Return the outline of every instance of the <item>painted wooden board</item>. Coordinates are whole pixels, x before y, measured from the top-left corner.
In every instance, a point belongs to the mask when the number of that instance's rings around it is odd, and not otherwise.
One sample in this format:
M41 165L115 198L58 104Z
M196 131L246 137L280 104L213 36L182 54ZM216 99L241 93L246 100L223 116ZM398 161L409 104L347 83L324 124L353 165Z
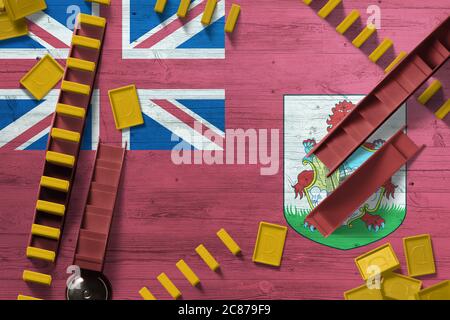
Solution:
M18 90L20 77L34 65L36 55L42 56L49 51L40 45L36 49L18 48L13 53L5 47L18 47L17 43L0 43L0 91L0 107L0 252L2 272L0 276L0 299L16 299L18 294L47 299L63 299L66 280L65 270L72 260L83 204L87 194L94 153L90 150L98 134L105 143L122 143L123 133L116 130L108 99L108 90L133 83L148 96L154 103L178 112L180 106L166 104L170 100L183 100L183 106L199 116L206 99L214 112L201 115L220 132L227 128L280 129L280 144L283 134L283 95L316 95L365 94L384 76L384 68L396 55L388 52L374 65L367 57L377 46L375 35L360 50L351 46L351 39L359 32L350 28L344 37L335 31L335 27L353 9L359 9L365 22L370 1L345 0L345 6L336 8L324 22L316 13L324 1L313 1L309 7L298 1L285 0L233 1L241 5L241 15L233 33L224 37L225 58L218 43L208 43L207 52L218 59L197 58L206 52L193 49L192 59L154 58L148 49L159 39L141 43L144 50L135 51L123 46L121 16L127 13L127 0L122 0L100 9L108 24L98 84L98 108L88 129L93 137L81 152L71 207L68 213L56 269L49 265L38 270L53 275L52 288L30 289L21 279L22 269L34 270L34 266L24 257L44 156L38 145L29 142L37 136L44 137L52 109L52 93L46 97L47 104L37 106ZM450 176L450 120L438 121L432 112L449 97L449 65L435 75L443 84L442 94L432 98L426 108L410 98L406 112L408 135L418 144L425 144L426 148L407 168L405 197L408 212L399 228L382 240L353 250L340 250L316 243L289 229L280 268L275 269L253 263L251 259L260 220L286 225L283 209L283 145L279 150L279 171L274 175L260 176L260 165L173 165L169 150L152 149L138 139L141 150L128 150L104 269L114 288L114 299L141 299L138 291L145 286L159 299L171 299L155 278L164 271L187 299L343 299L343 292L361 285L361 277L352 259L389 241L398 255L404 273L406 269L402 246L402 237L426 233L432 236L437 273L424 280L423 288L450 277L450 253L448 187ZM377 31L379 43L387 36L394 41L395 54L402 50L410 51L427 34L450 13L448 5L440 0L429 0L424 8L423 2L394 0L381 4L382 29ZM39 35L51 44L50 53L63 65L66 52L65 29L60 29L61 40L40 30ZM230 254L215 234L221 228L225 228L241 247L243 255L239 259ZM211 272L194 250L202 242L221 264L222 274ZM174 265L183 258L201 279L203 291L193 288ZM34 125L17 137L12 130L6 131L6 119L18 120L25 115ZM159 128L153 113L143 119L149 134L157 132L160 138L170 138L170 132ZM58 0L55 20L64 25L69 16L62 1ZM4 113L7 105L20 106L21 113ZM166 89L189 89L190 97ZM123 59L125 51L129 56L142 54L145 59ZM90 3L79 0L80 9L86 12ZM141 136L139 131L130 131L131 142ZM36 150L13 150L26 145ZM183 54L175 48L167 56ZM19 98L11 103L11 91ZM138 38L146 32L141 30L133 36ZM46 26L45 30L56 33L56 29ZM225 7L229 10L232 1L226 1ZM52 0L47 0L48 7L52 10ZM170 10L170 0L164 11Z

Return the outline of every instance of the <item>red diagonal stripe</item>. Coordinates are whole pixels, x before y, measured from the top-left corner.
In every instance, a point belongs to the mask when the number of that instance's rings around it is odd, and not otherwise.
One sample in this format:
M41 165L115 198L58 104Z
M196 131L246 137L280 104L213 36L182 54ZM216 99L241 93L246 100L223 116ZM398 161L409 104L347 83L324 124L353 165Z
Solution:
M33 33L40 38L51 45L56 48L69 48L65 43L60 40L49 33L44 29L32 22L27 20L29 31Z

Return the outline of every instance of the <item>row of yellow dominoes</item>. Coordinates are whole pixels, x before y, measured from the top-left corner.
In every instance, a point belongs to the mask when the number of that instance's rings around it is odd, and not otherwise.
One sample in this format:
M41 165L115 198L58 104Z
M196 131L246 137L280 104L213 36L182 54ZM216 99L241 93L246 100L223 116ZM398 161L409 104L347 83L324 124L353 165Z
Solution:
M203 244L201 244L195 248L196 252L208 267L215 272L220 268L220 265L213 255L209 252ZM195 287L200 283L200 279L197 275L183 259L180 259L176 264L177 269L179 270L191 285ZM240 255L241 250L237 243L233 239L223 227L216 233L219 238L233 255ZM181 297L181 292L164 272L157 276L157 279L174 300ZM144 300L156 300L155 296L146 287L142 287L139 293Z
M417 99L420 104L426 105L429 100L442 88L442 83L438 80L434 80L434 81L430 83L430 84ZM435 113L436 117L442 120L450 111L450 99L448 99Z
M26 282L34 283L44 285L50 286L52 281L52 279L51 275L46 274L27 270L24 270L22 275L22 279ZM41 299L29 296L19 294L17 297L17 300L41 300Z
M232 6L228 15L225 26L225 31L229 33L233 32L240 12L240 6L236 4L232 4ZM218 0L208 0L205 6L201 21L202 24L207 25L211 23L213 16ZM180 4L177 12L177 16L181 18L185 18L188 12L190 5L191 0L180 0ZM157 0L153 10L158 13L163 13L168 0Z
M336 28L337 33L343 34L359 19L360 15L359 10L352 10L342 21ZM352 44L359 49L376 31L376 27L372 24L369 24L352 40ZM386 37L373 51L369 56L370 60L375 63L393 46L393 41ZM329 0L318 12L319 16L324 19L340 4L342 0ZM403 51L385 68L385 73L387 73L393 69L407 54L407 53ZM302 0L306 5L310 5L313 0Z

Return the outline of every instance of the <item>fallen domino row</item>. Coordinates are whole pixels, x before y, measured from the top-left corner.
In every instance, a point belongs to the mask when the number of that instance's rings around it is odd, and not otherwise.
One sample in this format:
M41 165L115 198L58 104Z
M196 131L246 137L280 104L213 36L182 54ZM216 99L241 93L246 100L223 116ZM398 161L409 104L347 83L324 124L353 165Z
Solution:
M400 268L400 263L391 245L388 243L372 250L356 258L355 262L362 277L367 283L359 287L345 292L343 297L347 300L382 300L386 299L403 300L426 300L431 299L450 300L450 281L446 280L435 285L422 290L422 281L414 278L417 277L434 274L436 272L435 263L430 235L426 234L402 239L407 265L408 276L403 275L395 272L394 271ZM378 285L376 282L378 277Z
M236 4L232 4L232 6L228 15L225 26L225 31L229 33L233 32L240 12L240 6ZM201 23L208 26L211 22L218 0L207 0L204 11L202 16ZM181 18L185 18L188 12L190 5L191 0L180 0L180 4L177 12L177 16ZM167 3L167 0L157 0L154 7L154 11L160 14L164 12L165 7Z
M280 266L287 233L287 227L265 222L260 222L255 246L252 261L273 266ZM220 264L202 243L195 250L196 252L208 267L215 272L220 268ZM238 256L241 252L241 248L228 233L225 229L221 228L217 233L218 237L233 255ZM200 282L200 279L184 260L180 259L175 265L193 287L197 286ZM170 295L174 299L178 299L182 295L180 291L165 273L161 273L157 279ZM144 300L156 300L155 296L150 292L148 288L144 287L140 289L139 293Z

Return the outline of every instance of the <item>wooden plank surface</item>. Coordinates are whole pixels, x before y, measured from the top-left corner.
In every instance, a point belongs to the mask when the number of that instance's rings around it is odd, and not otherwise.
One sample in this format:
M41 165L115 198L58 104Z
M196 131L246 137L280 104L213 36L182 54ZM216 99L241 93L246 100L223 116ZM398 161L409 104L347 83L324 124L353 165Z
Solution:
M340 251L314 243L289 230L281 268L274 268L252 263L251 258L259 221L286 224L283 214L283 184L282 167L275 176L261 176L257 165L176 166L171 163L169 151L128 151L106 258L105 273L112 282L115 299L139 299L138 289L146 285L159 300L171 298L156 281L157 274L165 272L182 292L184 299L341 299L345 291L363 283L352 258L387 241L391 242L399 257L404 273L406 268L401 241L402 237L423 233L431 233L436 260L437 274L423 278L425 286L450 277L450 238L448 231L450 224L449 184L450 178L450 117L443 121L437 120L431 111L415 102L416 95L408 102L408 135L418 144L425 144L426 148L408 167L407 217L401 227L384 240L365 247L349 251ZM109 89L133 83L139 88L226 88L226 123L228 128L279 128L282 135L284 94L366 94L383 77L383 58L376 66L366 57L377 44L370 42L360 50L353 47L348 39L333 30L351 9L360 9L364 20L370 1L345 0L325 22L315 13L325 1L314 1L311 8L296 0L232 1L241 4L241 13L235 32L226 38L226 60L194 60L173 60L121 60L121 0L100 11L109 22L97 86L100 90L101 112L101 139L105 142L120 143L120 135L115 128L107 94ZM65 269L71 264L94 152L82 151L58 261L54 267L28 261L25 252L44 156L43 151L0 151L0 299L15 299L18 293L49 299L63 299L66 278ZM380 3L382 27L378 32L378 43L386 36L393 40L396 54L401 50L409 51L441 21L450 14L450 0L410 1L392 0ZM0 59L0 88L19 88L19 79L36 62L31 60L16 60L12 63ZM42 288L25 284L21 279L22 270L36 268L53 273L52 288ZM212 273L195 253L194 248L202 242L221 264L222 273ZM233 257L214 234L223 226L242 248L243 258ZM184 259L201 278L201 289L192 288L174 265L180 259ZM443 84L445 91L431 103L437 104L450 96L450 67L448 63L436 76ZM284 149L280 146L280 165Z

